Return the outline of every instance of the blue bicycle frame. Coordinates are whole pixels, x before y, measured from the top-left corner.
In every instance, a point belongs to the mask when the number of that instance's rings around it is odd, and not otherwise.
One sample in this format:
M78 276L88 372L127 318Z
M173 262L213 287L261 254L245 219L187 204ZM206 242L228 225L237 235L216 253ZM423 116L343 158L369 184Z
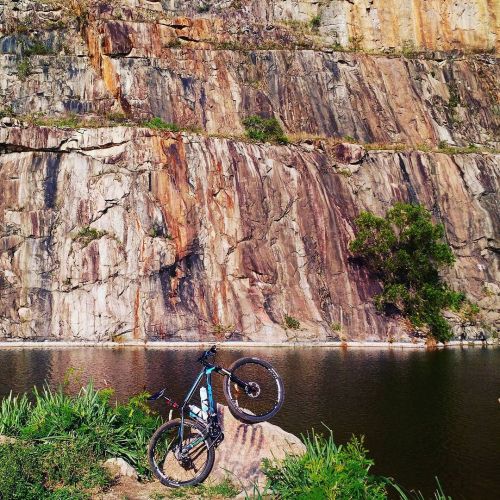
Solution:
M216 403L213 397L212 383L211 379L213 371L228 377L237 385L247 392L252 390L251 386L224 368L210 363L206 360L217 351L214 345L210 350L207 351L197 360L202 363L203 367L191 387L181 406L164 395L166 389L163 389L150 397L149 400L154 401L162 397L174 408L179 408L181 416L181 423L178 434L181 447L180 451L183 455L202 441L209 435L216 447L223 439L223 435L218 420ZM182 446L184 434L185 411L187 406L203 379L205 377L206 383L209 407L206 421L196 414L189 410L189 417L206 426L206 433L201 437L196 439L184 448Z
M179 442L182 443L183 441L184 419L185 421L184 412L186 407L192 397L205 376L209 405L207 422L202 422L206 424L211 425L218 422L217 413L214 400L211 379L212 373L213 371L226 370L216 366L204 366L197 377L180 407L181 419L181 425L179 428ZM203 441L204 437L200 437L181 450L184 451L188 451L198 444ZM198 421L202 420L195 414L191 411L189 411L189 416Z

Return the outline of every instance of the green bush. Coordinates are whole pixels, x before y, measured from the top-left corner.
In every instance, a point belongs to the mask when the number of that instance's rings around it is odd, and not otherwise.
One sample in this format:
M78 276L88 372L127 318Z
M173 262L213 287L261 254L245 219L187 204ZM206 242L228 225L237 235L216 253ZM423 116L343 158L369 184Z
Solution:
M22 442L0 446L0 498L11 499L35 500L47 498L71 499L90 498L89 490L96 488L103 488L109 484L110 480L106 472L96 461L91 447L79 439L71 441L38 444Z
M321 23L321 15L319 14L311 18L310 23L311 28L316 29L317 29L320 27Z
M274 142L282 144L289 143L279 123L276 118L265 118L255 115L247 117L242 121L246 129L246 134L248 138L260 142Z
M284 322L285 328L290 328L288 329L296 330L300 329L300 321L295 318L291 316L285 314L284 318Z
M151 129L158 130L163 130L168 131L177 132L181 129L177 125L170 123L164 122L160 117L156 117L144 122L143 126Z
M374 462L366 457L367 452L363 446L363 441L354 437L344 446L335 444L331 431L328 437L324 437L313 432L311 436L305 437L306 452L302 455L288 455L280 462L264 460L263 467L264 472L268 479L267 488L280 498L287 499L347 499L345 500L368 499L377 500L386 498L386 480L368 474Z
M42 42L38 40L30 40L30 42L23 45L23 54L27 57L34 55L48 55L54 52L46 45Z
M32 67L31 62L29 58L22 58L17 64L17 72L18 76L21 81L24 81L31 75L32 71Z
M147 395L142 394L133 398L125 405L113 405L109 402L111 391L97 391L90 382L76 397L68 396L60 389L55 391L46 387L41 392L35 389L33 393L33 403L26 396L18 397L9 396L3 400L0 406L0 434L13 436L27 443L62 445L75 442L91 451L94 461L112 457L122 457L134 466L142 476L149 474L146 454L147 442L160 423L160 419L151 413L145 402ZM53 456L57 463L57 452Z
M196 9L198 13L205 13L209 12L211 7L210 3L206 2L203 2L199 4Z
M0 119L6 117L14 117L15 115L15 113L12 107L13 106L6 106L2 108L0 108Z
M106 231L101 231L96 229L89 226L85 226L74 236L73 240L81 242L85 247L94 240L99 239L106 235Z
M382 218L365 211L355 220L358 231L356 238L350 245L350 250L366 264L371 272L383 282L383 292L374 299L379 310L387 312L395 310L408 317L415 326L428 326L432 335L439 341L445 341L451 339L451 330L441 311L447 308L458 310L465 299L465 295L452 290L440 279L439 270L452 265L455 259L451 249L444 240L444 227L440 224L433 224L430 213L423 206L401 203L397 203Z

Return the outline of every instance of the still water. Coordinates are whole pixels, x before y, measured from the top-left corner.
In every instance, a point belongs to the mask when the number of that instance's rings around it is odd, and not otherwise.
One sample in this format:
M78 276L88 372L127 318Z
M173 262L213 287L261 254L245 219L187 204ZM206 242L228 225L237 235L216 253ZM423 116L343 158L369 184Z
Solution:
M392 477L407 488L418 488L428 496L434 487L434 476L438 476L446 493L457 499L500 499L500 348L452 349L428 352L408 350L369 350L310 348L258 348L250 346L243 350L220 350L216 361L226 366L241 356L254 355L269 360L284 378L286 393L285 405L272 422L297 435L313 428L322 430L324 424L331 428L338 443L344 442L353 434L365 436L365 444L376 463L375 473ZM180 401L200 367L195 361L200 349L188 348L170 349L125 347L116 349L102 348L0 349L0 398L12 390L16 393L30 390L34 385L41 386L45 381L54 386L62 382L69 367L80 370L80 384L92 377L98 387L109 385L116 389L117 398L122 400L144 389L151 391L167 386L169 395ZM222 400L221 381L215 379L217 399ZM73 380L69 390L77 391L78 381Z

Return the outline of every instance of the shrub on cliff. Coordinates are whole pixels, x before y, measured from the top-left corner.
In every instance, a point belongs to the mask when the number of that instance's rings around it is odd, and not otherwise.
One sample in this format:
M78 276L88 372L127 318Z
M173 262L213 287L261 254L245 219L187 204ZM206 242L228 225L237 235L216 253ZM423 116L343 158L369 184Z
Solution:
M265 118L255 115L247 117L242 121L246 129L246 134L248 138L260 142L274 142L282 144L288 143L288 140L276 118Z
M157 130L161 130L175 132L179 132L180 128L175 124L164 122L160 117L155 117L143 123L143 126L152 129Z
M355 220L358 232L350 247L351 252L365 263L374 276L381 280L383 287L382 293L375 297L375 301L379 310L387 312L396 311L409 318L415 326L427 325L432 335L437 341L445 341L451 339L451 330L441 311L447 308L458 310L465 299L464 294L453 291L442 280L439 274L440 269L451 266L456 261L448 244L444 240L444 228L442 224L433 224L429 211L419 205L396 203L382 218L365 211Z

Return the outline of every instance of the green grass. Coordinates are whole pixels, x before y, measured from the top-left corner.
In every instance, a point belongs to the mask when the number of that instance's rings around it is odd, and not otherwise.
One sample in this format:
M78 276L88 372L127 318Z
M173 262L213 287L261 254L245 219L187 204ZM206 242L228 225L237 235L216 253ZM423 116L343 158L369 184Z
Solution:
M393 483L391 483L391 487L396 491L399 496L399 500L427 500L424 496L420 491L416 491L408 492L400 486ZM442 486L439 481L437 477L436 478L437 488L434 493L431 500L452 500L452 497L446 495L443 490Z
M111 484L111 479L101 465L107 457L122 457L134 466L144 478L149 475L146 457L147 442L160 423L160 419L150 411L145 402L147 394L140 394L121 406L110 402L113 393L112 389L96 390L91 383L74 396L66 395L61 388L53 390L46 387L40 391L35 389L31 397L10 395L0 402L0 434L15 437L16 443L0 445L0 498L17 500L60 499L76 500L93 498ZM326 437L313 432L303 439L307 449L304 455L288 455L282 460L265 460L262 467L267 479L267 485L262 493L258 487L247 493L247 498L313 499L366 499L375 500L387 498L387 493L392 487L402 500L425 499L419 492L408 493L389 479L375 476L370 473L373 462L367 455L363 440L354 437L345 445L335 445L331 430ZM241 490L229 477L218 484L176 489L156 494L152 498L234 498ZM434 500L449 500L438 481L438 489L434 495Z
M210 485L201 484L193 487L188 487L169 490L168 495L163 496L159 493L154 500L159 500L163 498L201 498L205 499L220 498L233 498L240 493L241 489L236 486L235 483L228 478L226 478L218 484Z
M90 498L91 490L104 488L110 484L110 479L107 473L94 458L93 450L90 445L79 440L38 444L22 442L9 445L0 446L0 498L7 498L27 500L31 499L58 498L78 499Z
M386 498L386 489L388 480L370 475L370 470L373 465L373 461L367 458L367 451L363 445L363 440L354 437L344 446L335 444L331 431L327 437L314 433L305 437L306 452L302 455L288 455L283 461L276 461L264 460L263 467L264 472L268 479L268 489L280 499L366 499L377 500Z
M473 143L471 143L465 147L461 147L449 145L446 141L440 141L438 145L437 151L441 153L450 154L461 154L480 153L483 151Z
M32 397L10 395L2 400L0 407L0 434L16 438L16 443L0 446L0 498L87 498L90 490L104 488L110 481L100 464L106 458L121 457L134 466L142 476L149 475L146 453L148 440L160 423L160 419L151 413L145 402L146 394L136 396L124 405L111 404L110 399L113 392L109 389L98 391L90 383L75 396L66 395L62 389L52 390L46 387L41 391L34 389Z
M307 449L303 455L288 455L282 460L264 460L262 468L267 478L267 483L262 491L256 485L250 491L246 491L246 498L259 499L270 498L306 500L380 500L389 498L398 498L402 500L424 500L424 496L418 491L408 492L389 478L374 475L369 472L375 463L369 457L362 438L353 437L346 445L338 445L334 442L332 430L326 436L313 432L302 438ZM440 483L436 478L438 488L433 495L433 500L451 500L451 497L446 496Z

